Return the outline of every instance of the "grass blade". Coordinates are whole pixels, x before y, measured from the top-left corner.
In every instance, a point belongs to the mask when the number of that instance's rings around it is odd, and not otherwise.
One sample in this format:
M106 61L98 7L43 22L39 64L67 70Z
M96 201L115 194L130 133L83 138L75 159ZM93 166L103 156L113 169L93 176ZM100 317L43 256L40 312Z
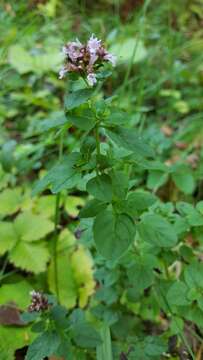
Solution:
M112 351L111 336L109 326L106 324L104 324L101 329L100 332L100 333L103 343L97 347L96 352L97 360L113 360Z

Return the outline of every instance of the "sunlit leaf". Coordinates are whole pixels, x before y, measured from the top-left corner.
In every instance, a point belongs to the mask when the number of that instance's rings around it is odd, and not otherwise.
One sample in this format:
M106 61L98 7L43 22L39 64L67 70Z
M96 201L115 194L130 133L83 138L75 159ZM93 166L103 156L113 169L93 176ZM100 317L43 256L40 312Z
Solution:
M79 306L82 308L87 305L88 300L90 295L91 296L94 292L95 286L95 282L93 276L93 262L90 256L85 250L81 245L72 255L71 258L71 265L73 270L74 276L76 283L79 300Z
M77 217L79 213L80 208L83 206L84 206L84 201L81 197L73 196L67 196L65 202L65 209L70 216L73 217Z
M15 244L17 240L17 235L14 228L13 224L10 222L0 222L0 255L2 255L7 251L11 250L12 248Z
M13 214L14 213L19 210L19 209L21 205L21 198L22 200L21 194L21 190L20 188L16 188L14 189L5 189L0 195L0 215L4 216Z
M1 338L0 344L1 360L13 360L16 358L14 354L17 349L20 349L30 344L30 343L33 338L30 327L25 327L21 328L12 326L0 326L0 340Z
M25 310L28 306L30 302L30 292L33 288L26 280L22 280L17 282L9 284L4 284L0 289L0 294L1 304L6 304L14 302L20 309Z
M9 255L9 261L14 264L17 268L20 268L29 272L32 272L36 274L45 271L47 263L50 257L50 255L46 246L43 242L32 243L21 241L19 241L17 245L12 249Z
M16 232L20 238L24 241L29 241L27 242L38 240L42 238L52 231L53 231L54 227L54 223L49 220L39 215L32 214L31 212L25 212L21 214L20 214L15 221L14 225Z

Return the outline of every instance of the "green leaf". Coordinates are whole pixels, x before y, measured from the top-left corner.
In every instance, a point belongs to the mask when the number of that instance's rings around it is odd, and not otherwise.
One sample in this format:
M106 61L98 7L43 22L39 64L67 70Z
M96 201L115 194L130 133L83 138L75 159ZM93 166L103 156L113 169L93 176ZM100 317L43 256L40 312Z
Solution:
M22 201L21 194L21 189L17 188L15 189L5 189L0 195L0 215L4 216L9 215L11 215L18 211L21 205L21 199Z
M7 172L10 172L12 168L16 161L14 153L16 149L17 142L14 140L8 140L2 145L0 158L1 160L0 172L1 174L1 187L7 185L8 179L5 175L4 170Z
M153 157L154 155L154 151L146 144L145 143L141 137L142 136L138 136L132 129L130 129L119 127L118 127L106 130L107 135L115 142L117 146L124 148L133 152L137 155L141 157Z
M127 207L129 214L134 217L140 214L144 211L146 210L157 201L157 198L152 194L146 191L141 190L137 190L129 194L127 198Z
M22 280L15 283L1 285L3 286L0 289L0 294L1 304L6 304L10 303L15 302L19 309L24 310L27 308L30 302L30 291L34 289L32 287L27 281L23 280Z
M146 49L142 41L137 39L134 37L128 37L130 38L126 38L122 41L115 42L115 43L110 49L111 53L115 54L118 58L118 61L121 63L129 62L136 63L142 60L146 57L147 53Z
M68 93L65 98L65 109L68 111L73 109L88 101L88 100L92 95L94 91L95 90L91 89L85 88L87 89L83 89L72 92L73 93Z
M50 255L46 246L44 242L31 243L22 241L19 241L16 246L12 249L9 255L9 261L14 264L15 264L15 266L27 271L30 272L37 274L46 270L46 266L49 259Z
M153 257L149 255L145 255L145 257L135 258L134 264L128 269L127 273L130 283L134 286L135 286L137 291L140 292L152 285L154 279L153 268L155 266Z
M99 301L99 302L108 306L109 305L115 304L118 299L118 295L115 289L112 287L103 286L101 285L99 289L97 291L95 295L95 299Z
M9 62L20 74L24 74L29 72L33 72L41 75L50 71L58 71L58 67L61 62L63 57L60 53L56 47L54 50L53 46L47 47L43 53L42 52L32 55L21 46L19 45L14 45L9 48L9 54L8 58Z
M117 322L119 317L118 312L117 313L114 309L110 310L108 306L107 308L106 305L100 303L100 304L97 305L91 308L91 313L97 318L101 320L105 323L110 326L116 323Z
M168 293L167 294L167 301L168 301L170 305L181 306L186 306L190 304L190 303L187 298L188 290L189 290L185 283L181 281L177 281L173 283L169 289Z
M178 316L173 315L173 316L170 323L170 330L172 334L173 335L177 335L184 331L184 320Z
M102 201L111 202L112 198L112 183L111 179L108 175L102 174L103 175L99 175L89 180L86 186L87 191L97 199Z
M93 199L86 203L86 204L81 210L79 214L79 217L82 218L87 218L96 216L97 214L105 209L107 205L105 202L100 201L96 199Z
M20 349L28 345L33 337L31 332L30 327L24 327L4 326L0 326L0 346L1 360L12 360L16 359L15 352L18 349Z
M54 223L47 219L39 215L32 214L31 212L25 212L20 214L17 218L14 223L14 227L19 237L24 241L31 242L33 241L42 239L44 237L49 233L54 230Z
M60 332L60 330L64 330L68 328L69 328L70 324L68 317L67 318L68 311L67 309L60 305L54 305L50 310L50 318L54 320L55 325Z
M113 198L116 199L125 199L128 189L129 182L128 181L128 177L123 171L115 170L111 174L112 183L113 191Z
M180 213L184 215L190 226L202 226L203 224L203 215L190 204L185 202L178 202L176 205L177 209Z
M203 289L203 263L195 261L193 261L190 265L185 268L184 275L185 280L189 288Z
M73 347L71 343L67 338L63 338L62 340L61 338L61 342L57 351L56 354L60 359L67 360L74 360L75 353L75 351L73 356ZM81 358L81 360L86 360L83 358ZM80 359L78 358L77 358L78 360ZM58 360L58 357L57 358ZM75 358L76 360L76 357Z
M80 178L80 174L76 168L76 164L80 157L80 153L73 153L70 155L60 163L53 167L42 180L38 181L33 190L33 195L35 195L41 192L49 186L51 187L52 194L53 193L57 193L64 189L70 189L74 187L79 182Z
M174 167L174 171L172 174L172 178L178 189L186 194L192 194L194 191L196 185L195 182L192 169L189 168L189 166L182 164L179 165Z
M160 215L152 214L147 214L142 218L141 222L138 226L138 231L140 235L140 237L145 241L154 244L159 247L172 247L176 245L178 239L173 227L167 220Z
M67 116L67 120L77 127L82 130L89 131L95 126L96 120L96 119L94 115L91 110L87 109L84 109L82 115L78 115L73 113L69 113Z
M134 239L135 231L135 225L132 219L128 215L122 214L115 214L109 210L105 210L98 214L95 220L93 228L94 234L95 244L98 251L104 258L109 259L117 259L123 255L127 250Z
M80 150L82 151L80 152L84 154L82 155L86 157L89 158L94 150L95 150L96 146L96 141L94 137L90 136L85 136L82 140L81 146Z
M151 189L155 189L156 190L166 183L168 179L168 173L164 173L163 171L156 170L152 170L150 171L149 172L147 182L147 188Z
M113 360L112 350L111 337L109 326L106 325L108 324L103 324L102 329L101 327L100 333L102 341L102 344L97 346L96 351L97 360Z
M163 341L160 337L150 336L146 336L144 340L137 343L133 346L132 356L136 359L148 360L155 359L160 359L162 354L167 350L167 345L164 340Z
M95 330L93 326L92 326L86 322L79 322L75 324L74 324L72 328L72 333L75 343L79 346L85 348L95 348L102 343L102 341L99 333Z
M24 48L19 45L14 45L10 47L9 52L9 61L12 66L21 74L27 73L28 72L32 70L33 63L32 58L32 57Z
M128 117L128 113L122 111L114 110L116 111L111 111L110 115L109 116L106 121L110 124L117 125L125 125L126 123L126 118Z
M11 250L13 246L14 246L17 240L17 235L14 228L13 224L9 222L0 222L0 255L2 255L7 251Z
M203 215L203 201L199 201L196 206L197 210Z
M48 356L54 355L58 348L60 344L60 338L59 334L55 331L47 331L38 336L34 341L29 347L27 353L25 357L25 360L44 360L45 357Z
M41 121L37 124L37 133L43 133L43 132L52 130L60 126L60 127L68 122L63 111L56 111L58 112L54 112L51 114L49 119L45 119Z
M185 318L190 321L196 324L201 328L203 327L203 311L200 310L197 306L193 307L190 306L185 309L184 310L184 315L183 313L184 318Z

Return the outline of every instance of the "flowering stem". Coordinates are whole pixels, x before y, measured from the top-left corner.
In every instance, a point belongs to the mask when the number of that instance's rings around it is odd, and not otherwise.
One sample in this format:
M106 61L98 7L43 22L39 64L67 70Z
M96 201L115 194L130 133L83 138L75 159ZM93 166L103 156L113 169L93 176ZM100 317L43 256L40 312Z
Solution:
M56 295L59 302L60 299L59 296L59 291L58 272L58 265L57 250L58 230L58 226L60 222L60 203L61 193L59 192L56 196L55 207L55 211L54 230L53 251L53 255L54 271L54 279ZM63 130L61 133L59 145L59 153L58 157L59 161L61 160L63 153Z
M98 124L96 124L95 129L95 134L96 146L97 162L96 171L98 177L99 174L99 163L100 151L100 147L99 132L99 128Z

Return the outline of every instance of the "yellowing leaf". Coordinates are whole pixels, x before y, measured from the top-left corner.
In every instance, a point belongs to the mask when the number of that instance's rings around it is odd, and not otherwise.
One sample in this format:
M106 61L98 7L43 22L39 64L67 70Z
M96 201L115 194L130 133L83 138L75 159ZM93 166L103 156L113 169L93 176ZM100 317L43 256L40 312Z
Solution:
M21 189L17 188L15 189L5 189L0 195L0 215L4 216L13 214L14 213L19 210L21 203Z
M26 189L23 194L23 196L21 206L21 211L32 211L32 210L35 205L35 200L37 199L32 198L31 195L31 191L30 189Z
M42 272L46 271L46 266L49 259L50 255L46 246L43 242L33 243L26 242L22 241L20 241L11 251L9 257L9 261L16 265L15 266L20 268L29 272L32 272L36 274Z
M83 199L79 197L73 196L69 196L66 198L65 205L65 209L68 214L73 217L77 217L80 209L85 204L84 199Z
M58 254L57 270L57 274L59 291L59 295L60 303L68 308L73 308L76 304L77 295L76 290L76 285L74 280L73 271L71 267L69 255L68 251L64 253L59 255ZM48 269L48 280L49 288L55 295L56 293L55 280L55 273L54 264L52 260L51 262Z
M92 260L90 256L85 250L82 246L81 246L74 251L66 251L62 254L58 254L58 260L57 264L58 272L57 276L58 280L59 293L59 297L61 304L68 308L73 308L78 301L80 307L86 306L89 297L93 294L95 286L95 282L93 278L93 265ZM55 281L54 270L54 265L53 261L49 264L48 275L48 279L49 289L56 295Z
M34 208L35 212L38 213L44 217L49 217L54 216L55 208L55 196L51 195L45 195L47 196L42 196L38 199L37 200L36 204Z
M63 230L62 230L59 236L57 244L57 251L60 252L68 249L74 245L76 241L75 237L71 231L67 228Z
M33 241L38 240L42 238L52 231L53 231L54 227L54 223L49 220L39 215L32 214L31 212L24 212L17 217L14 224L16 231L21 239L25 241Z
M75 282L76 282L77 289L79 301L79 306L83 308L87 305L88 299L94 292L95 286L95 282L93 276L93 262L90 256L85 249L81 246L72 254L71 259L71 265L73 270Z
M180 101L175 102L174 107L179 113L183 114L187 114L190 110L188 103L182 100L178 100Z

